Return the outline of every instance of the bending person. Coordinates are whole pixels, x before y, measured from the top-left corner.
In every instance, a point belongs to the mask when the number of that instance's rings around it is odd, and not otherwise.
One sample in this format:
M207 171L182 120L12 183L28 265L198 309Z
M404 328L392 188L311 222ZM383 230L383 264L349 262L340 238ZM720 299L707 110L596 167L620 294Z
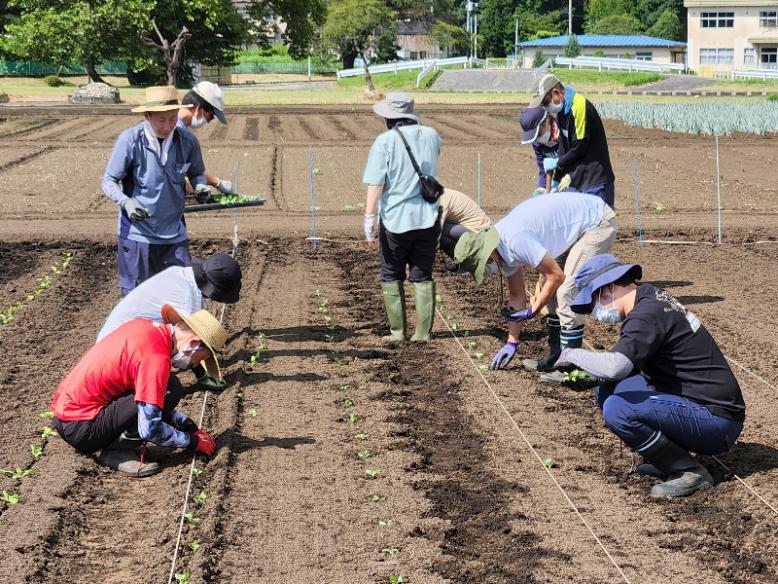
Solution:
M488 216L473 200L463 193L452 189L446 188L439 199L440 213L439 221L441 228L440 247L447 256L453 259L455 246L463 234L470 232L477 232L490 226L491 222Z
M571 307L578 314L591 314L600 321L622 325L619 340L610 352L592 352L581 349L566 349L562 353L556 367L568 370L573 367L587 372L593 379L566 384L582 389L598 385L595 394L606 425L624 442L648 462L637 467L638 473L660 478L664 481L650 490L653 497L672 497L685 496L714 486L713 480L705 467L690 455L688 451L715 456L730 449L742 431L745 414L745 404L737 381L715 341L696 316L681 304L668 292L649 283L638 284L643 272L639 264L621 264L613 255L603 254L586 261L576 279L580 291Z
M432 271L440 233L438 221L438 203L429 203L422 197L419 179L404 143L404 138L423 174L436 177L441 140L434 128L420 125L421 117L414 110L414 102L411 96L402 92L390 92L384 100L375 104L373 112L385 119L387 130L377 137L371 148L362 181L368 185L364 221L365 238L369 242L376 240L375 229L379 231L382 291L390 329L389 340L407 340L405 299L403 283L409 270L409 280L413 283L416 303L416 329L410 341L425 341L430 339L434 319L435 293Z
M537 187L532 196L546 193L557 186L559 181L554 180L555 171L545 171L545 158L558 158L559 142L559 127L555 118L542 107L538 106L524 109L520 116L520 123L522 130L521 144L531 144L535 156L538 173Z
M198 428L190 418L175 409L183 393L182 385L170 371L171 367L182 370L202 362L209 375L218 380L223 379L214 351L222 348L226 341L226 333L217 320L207 311L199 311L190 316L181 315L167 304L163 309L164 325L138 318L126 323L89 349L61 382L52 399L53 425L65 441L81 453L90 454L100 450L99 463L132 476L146 476L159 472L161 466L157 462L145 463L136 451L146 441L162 446L186 448L209 457L215 452L215 443L211 436Z

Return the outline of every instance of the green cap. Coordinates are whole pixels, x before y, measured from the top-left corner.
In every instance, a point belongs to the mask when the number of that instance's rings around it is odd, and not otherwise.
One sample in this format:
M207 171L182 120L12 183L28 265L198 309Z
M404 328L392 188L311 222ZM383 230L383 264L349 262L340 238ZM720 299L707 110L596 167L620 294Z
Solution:
M454 256L455 261L459 263L461 270L470 272L473 276L476 285L480 285L484 278L484 271L490 255L496 248L500 240L499 234L494 226L490 226L476 233L466 233L461 236L455 247Z

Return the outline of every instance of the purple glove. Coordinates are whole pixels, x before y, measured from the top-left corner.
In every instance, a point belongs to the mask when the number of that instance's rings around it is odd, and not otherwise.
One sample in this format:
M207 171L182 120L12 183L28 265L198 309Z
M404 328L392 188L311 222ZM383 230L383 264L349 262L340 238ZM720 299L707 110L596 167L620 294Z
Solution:
M531 307L527 307L526 309L522 310L516 310L509 307L507 308L503 307L501 311L502 316L509 320L513 322L522 322L529 319L533 317L533 312Z
M514 342L508 341L496 354L492 361L491 368L492 370L496 370L504 368L510 363L516 354L518 343Z

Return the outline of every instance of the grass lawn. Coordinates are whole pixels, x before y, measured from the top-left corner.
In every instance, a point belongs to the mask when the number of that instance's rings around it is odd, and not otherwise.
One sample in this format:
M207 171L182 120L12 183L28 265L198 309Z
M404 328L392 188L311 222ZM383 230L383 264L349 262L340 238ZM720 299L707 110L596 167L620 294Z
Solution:
M594 70L557 68L552 71L561 81L583 91L613 91L652 83L663 79L659 74L650 72L626 72L598 71Z

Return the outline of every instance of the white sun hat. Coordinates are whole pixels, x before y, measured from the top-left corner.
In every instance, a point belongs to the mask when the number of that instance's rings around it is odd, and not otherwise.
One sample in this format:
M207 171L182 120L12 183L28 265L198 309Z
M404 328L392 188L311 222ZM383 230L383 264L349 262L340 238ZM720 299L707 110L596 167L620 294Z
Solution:
M213 109L215 117L223 124L228 124L224 113L224 109L225 99L223 90L218 85L208 81L201 81L194 86L192 91L206 101Z

